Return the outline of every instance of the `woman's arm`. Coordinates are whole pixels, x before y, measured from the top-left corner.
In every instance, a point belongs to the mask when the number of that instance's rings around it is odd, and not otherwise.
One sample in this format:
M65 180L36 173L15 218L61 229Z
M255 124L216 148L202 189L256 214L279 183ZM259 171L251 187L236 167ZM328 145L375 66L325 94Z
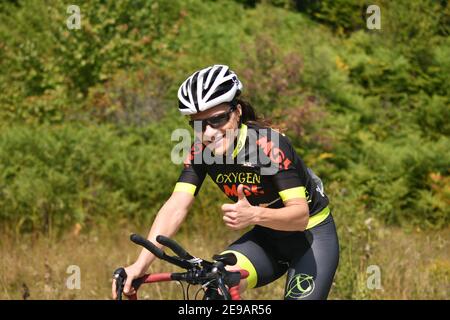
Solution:
M253 206L254 214L252 224L259 225L277 230L288 231L303 231L305 230L309 220L309 208L305 199L292 199L285 202L284 201L285 207L276 209L259 207Z
M284 202L285 207L276 209L253 206L247 200L243 191L243 186L239 185L237 190L238 196L238 202L234 204L224 204L222 208L224 216L223 217L224 222L232 229L237 230L244 228L250 225L259 225L277 230L286 231L304 231L309 221L309 208L306 199L300 198L291 199Z
M177 232L181 224L184 220L194 200L194 195L184 192L173 192L171 196L161 208L158 213L153 223L150 231L148 235L148 239L157 246L161 248L162 246L156 240L156 236L161 235L172 237ZM156 257L146 249L143 249L135 263L125 268L125 270L127 277L124 287L124 294L131 295L135 293L135 291L131 285L133 280L142 276L143 276ZM112 293L113 299L116 299L115 281L112 282Z
M153 223L147 238L158 247L163 247L156 240L157 235L163 235L167 237L171 237L175 235L187 215L189 209L193 203L194 199L194 196L188 193L182 192L174 192L171 196L161 208L158 213ZM143 249L140 254L135 264L141 267L144 272L146 271L155 258L155 256L146 249Z

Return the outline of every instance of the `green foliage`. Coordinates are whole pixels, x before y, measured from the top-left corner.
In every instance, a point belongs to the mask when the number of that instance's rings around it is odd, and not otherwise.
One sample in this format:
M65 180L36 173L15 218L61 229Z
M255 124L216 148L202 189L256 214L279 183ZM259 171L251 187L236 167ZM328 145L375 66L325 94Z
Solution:
M0 106L3 112L2 116L10 120L46 122L50 121L57 122L65 113L66 108L75 109L87 94L89 88L110 78L119 68L134 69L144 66L145 60L158 53L157 42L178 17L179 11L175 1L171 2L155 0L151 1L144 0L140 1L120 0L107 3L101 0L91 1L80 6L82 29L69 30L65 24L70 15L67 11L67 4L62 1L41 1L29 0L18 6L6 5L0 15L1 24L0 35L2 42L0 89L7 94L0 99ZM35 96L49 96L45 105L35 105ZM51 118L57 114L56 119Z
M339 33L347 32L365 28L365 10L368 6L366 1L362 0L346 0L324 1L306 0L304 1L296 1L298 10L307 14L319 21L327 24Z
M367 135L360 135L363 145L361 154L364 155L357 163L351 166L354 176L350 178L351 184L357 186L362 193L360 201L364 204L367 210L374 213L388 223L396 223L414 224L429 228L439 228L449 223L449 211L438 198L445 190L431 190L430 175L448 175L448 164L450 160L450 154L447 147L449 140L443 137L437 142L424 140L411 132L407 139L388 139L382 143L374 141ZM428 202L428 209L424 210L424 204L428 197L435 197L436 201Z
M0 208L0 219L5 222L14 222L18 231L38 230L59 232L76 223L91 225L109 221L125 219L131 221L148 222L171 191L179 169L170 164L170 144L164 144L159 141L170 141L170 131L153 126L138 128L123 128L119 130L109 126L93 126L65 125L63 126L44 126L37 128L14 126L0 136Z
M94 87L90 88L88 96L84 104L84 116L101 123L109 122L118 125L127 125L140 126L148 124L161 119L167 110L171 103L167 101L161 93L167 91L171 82L167 74L160 72L162 70L149 66L147 66L134 72L119 71L107 81Z
M264 4L268 4L272 5L276 7L279 7L287 9L291 9L295 7L295 0L234 0L234 1L243 5L246 7L250 7L254 8L257 4L263 3Z

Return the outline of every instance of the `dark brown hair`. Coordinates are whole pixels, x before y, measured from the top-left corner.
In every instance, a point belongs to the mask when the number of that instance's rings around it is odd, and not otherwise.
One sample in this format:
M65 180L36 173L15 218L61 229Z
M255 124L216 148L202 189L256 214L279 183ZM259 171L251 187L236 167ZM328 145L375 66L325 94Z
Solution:
M268 119L258 116L255 110L252 105L248 102L242 99L238 98L237 100L237 104L241 105L242 111L241 122L247 124L251 124L256 125L260 127L270 128L272 126L272 122Z

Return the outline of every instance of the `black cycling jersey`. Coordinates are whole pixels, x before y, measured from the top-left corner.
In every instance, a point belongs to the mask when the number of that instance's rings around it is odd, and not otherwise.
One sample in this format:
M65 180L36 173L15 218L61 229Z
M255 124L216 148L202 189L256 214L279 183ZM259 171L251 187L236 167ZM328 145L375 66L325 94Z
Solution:
M237 190L238 184L243 184L245 194L250 204L273 208L279 208L284 206L283 202L296 198L306 198L309 207L310 219L307 229L311 228L324 220L329 215L328 199L324 192L322 182L304 163L295 151L287 137L272 129L249 124L242 124L235 140L235 147L232 153L225 156L216 157L199 141L194 142L184 164L184 168L179 178L174 191L183 191L196 195L205 177L209 175L224 193L234 202L238 201ZM293 233L286 231L277 231L266 227L256 226L275 235L283 235Z

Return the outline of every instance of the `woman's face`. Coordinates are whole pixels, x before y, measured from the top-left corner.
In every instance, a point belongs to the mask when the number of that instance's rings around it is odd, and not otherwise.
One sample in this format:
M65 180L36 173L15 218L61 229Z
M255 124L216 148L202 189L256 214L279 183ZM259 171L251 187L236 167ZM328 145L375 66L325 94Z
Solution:
M229 121L220 127L218 128L214 128L207 124L204 132L203 133L196 131L195 133L196 137L202 141L204 145L212 151L216 155L222 155L226 153L230 146L231 146L236 135L240 116L241 116L242 112L241 106L238 104L236 109L230 115ZM217 116L221 114L229 112L230 108L230 104L222 104L191 116L191 120L197 121L206 119ZM196 126L197 128L202 126Z

